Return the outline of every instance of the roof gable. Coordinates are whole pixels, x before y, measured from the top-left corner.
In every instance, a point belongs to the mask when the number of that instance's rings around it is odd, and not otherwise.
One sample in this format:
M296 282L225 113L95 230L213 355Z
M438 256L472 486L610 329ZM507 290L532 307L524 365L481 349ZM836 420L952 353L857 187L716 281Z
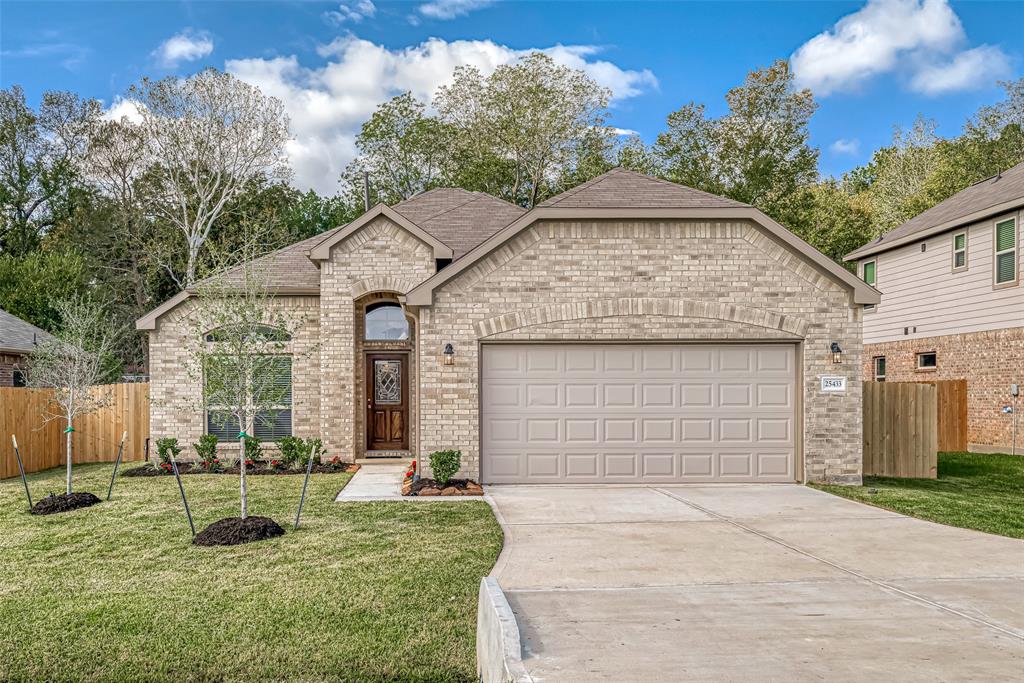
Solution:
M664 180L658 179L621 168L616 168L604 174L539 204L539 208L722 208L749 206L740 202Z
M355 220L342 228L334 231L308 252L309 258L314 261L323 261L330 258L330 252L333 247L368 224L377 217L384 216L432 247L436 259L452 259L453 253L451 248L401 214L383 204L378 204Z
M851 260L897 247L924 237L982 219L1024 205L1024 161L1001 174L978 182L919 214L873 241L848 254L844 259Z

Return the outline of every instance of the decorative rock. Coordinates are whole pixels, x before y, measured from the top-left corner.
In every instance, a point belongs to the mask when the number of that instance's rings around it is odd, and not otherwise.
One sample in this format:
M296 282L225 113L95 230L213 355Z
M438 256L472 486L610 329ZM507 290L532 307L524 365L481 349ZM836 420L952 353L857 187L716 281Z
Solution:
M450 486L445 488L441 491L441 495L446 496L453 496L460 495L459 491L455 486Z
M481 485L472 481L468 481L466 487L466 494L471 495L483 495L483 489Z
M439 489L431 487L422 488L418 493L419 496L436 496L441 495L441 491Z

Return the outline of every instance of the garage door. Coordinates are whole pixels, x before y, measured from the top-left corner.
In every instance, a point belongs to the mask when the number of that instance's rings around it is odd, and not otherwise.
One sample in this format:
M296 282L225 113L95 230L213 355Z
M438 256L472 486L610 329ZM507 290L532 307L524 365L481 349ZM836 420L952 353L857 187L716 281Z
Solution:
M495 344L482 347L482 479L488 483L551 483L794 482L796 415L796 354L794 345L681 345Z

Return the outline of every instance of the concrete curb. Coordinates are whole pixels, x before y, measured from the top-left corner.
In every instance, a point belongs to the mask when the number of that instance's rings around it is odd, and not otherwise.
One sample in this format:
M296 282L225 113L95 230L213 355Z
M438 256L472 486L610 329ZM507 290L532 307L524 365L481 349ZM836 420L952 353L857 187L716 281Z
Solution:
M495 578L490 576L482 578L479 593L477 628L477 664L478 680L482 683L533 683L534 679L528 674L522 660L520 635L515 616L503 592Z

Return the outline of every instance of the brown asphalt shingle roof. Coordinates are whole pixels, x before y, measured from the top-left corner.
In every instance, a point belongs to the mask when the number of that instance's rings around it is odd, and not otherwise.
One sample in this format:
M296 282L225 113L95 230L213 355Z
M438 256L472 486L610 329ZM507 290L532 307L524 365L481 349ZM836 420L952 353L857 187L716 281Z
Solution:
M55 339L49 333L5 311L0 308L0 352L9 352L25 354L30 353L36 348L36 344Z
M947 223L953 223L950 228L957 227L955 221L999 205L1018 199L1024 205L1024 163L1020 163L997 176L978 182L916 216L873 241L848 254L847 259L853 258L866 253L876 253L884 250L887 245L916 234Z
M576 187L541 203L538 207L565 208L735 208L749 206L737 201L620 168L616 168Z

